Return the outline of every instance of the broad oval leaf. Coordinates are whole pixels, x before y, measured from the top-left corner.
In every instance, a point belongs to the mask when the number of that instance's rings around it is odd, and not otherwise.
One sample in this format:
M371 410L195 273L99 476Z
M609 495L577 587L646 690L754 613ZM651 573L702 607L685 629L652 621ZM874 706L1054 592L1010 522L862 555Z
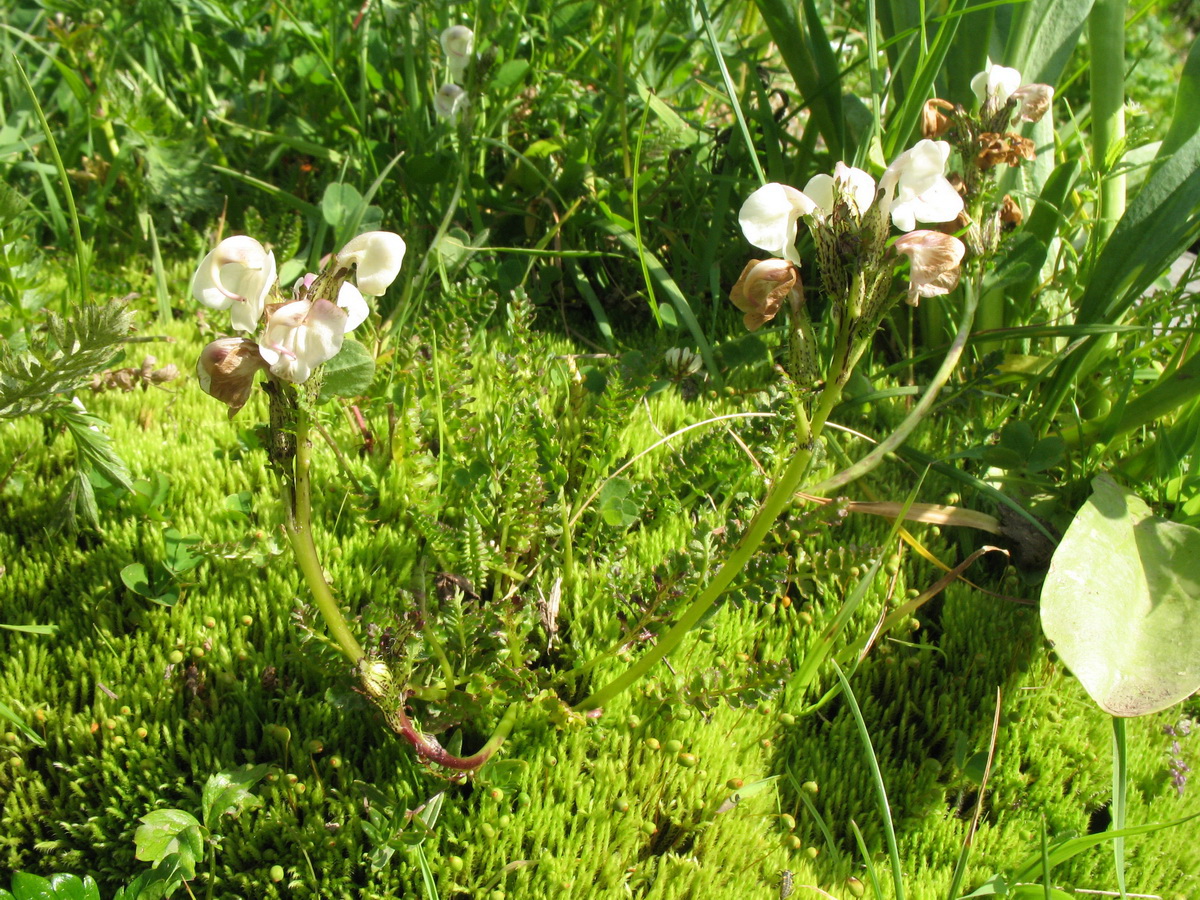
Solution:
M346 338L338 354L323 366L323 375L318 402L324 402L336 396L353 397L363 393L369 388L374 377L375 363L370 351L356 340Z
M1093 480L1093 493L1076 517L1056 551L1042 591L1041 612L1043 631L1093 700L1108 713L1126 717L1150 714L1178 703L1200 688L1200 529L1156 517L1141 499L1120 487L1105 474Z
M179 855L179 868L187 880L195 876L195 864L203 855L203 827L195 817L183 810L169 808L155 810L142 817L134 837L137 859L155 864L172 855Z

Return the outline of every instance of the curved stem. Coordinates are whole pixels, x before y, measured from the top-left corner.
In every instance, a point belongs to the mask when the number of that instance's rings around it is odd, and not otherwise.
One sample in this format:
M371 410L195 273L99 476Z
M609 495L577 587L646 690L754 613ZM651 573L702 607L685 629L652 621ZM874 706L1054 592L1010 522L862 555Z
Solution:
M441 766L461 771L469 771L479 768L498 750L511 731L517 716L518 704L514 703L509 706L490 738L479 751L468 757L459 757L446 750L418 730L410 720L402 703L388 716L393 729L412 744L418 755Z
M284 476L282 491L285 510L285 529L301 572L330 633L344 654L356 665L364 658L365 654L349 628L338 603L325 579L311 531L311 485L310 474L311 452L309 412L299 408L295 410L295 427L296 447L293 470L294 478L290 485Z

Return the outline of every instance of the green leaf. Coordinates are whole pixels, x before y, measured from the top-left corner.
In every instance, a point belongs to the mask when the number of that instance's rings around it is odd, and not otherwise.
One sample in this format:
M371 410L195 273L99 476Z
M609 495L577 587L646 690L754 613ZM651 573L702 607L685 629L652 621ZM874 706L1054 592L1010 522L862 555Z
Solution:
M31 730L21 718L12 709L2 702L0 702L0 717L8 720L14 725L23 733L25 737L37 746L44 747L45 743L41 736Z
M629 495L632 490L632 483L627 479L618 477L609 480L599 491L597 503L601 515L607 524L622 528L627 528L639 520L640 507Z
M120 575L123 582L130 591L144 597L151 597L155 593L151 585L148 573L144 565L140 563L132 563L122 568Z
M332 183L325 188L321 203L322 214L326 223L336 231L353 216L356 214L363 201L361 193L352 185Z
M1041 595L1042 630L1092 699L1107 712L1119 716L1139 716L1165 709L1185 699L1200 687L1200 529L1156 517L1142 500L1118 486L1109 476L1101 474L1093 480L1093 494L1076 516L1054 555Z
M55 893L49 881L42 877L28 873L18 872L13 875L11 886L17 900L54 900Z
M252 787L267 773L268 767L265 763L249 768L223 771L213 775L208 779L202 791L201 808L205 825L212 831L216 831L219 818L223 815L228 815L236 819L244 810L262 805L262 800L251 792Z
M492 93L499 93L514 87L524 80L530 68L529 61L522 59L514 59L506 62L501 65L492 79L489 88Z
M37 624L23 625L0 624L0 628L2 628L13 631L33 634L50 635L57 633L59 626L55 625L35 625Z
M1008 32L1004 58L995 62L1017 69L1022 75L1022 84L1037 83L1055 85L1067 61L1079 43L1081 33L1095 0L1027 0L1027 2L1013 5L1011 26Z
M98 886L90 876L86 876L81 880L78 876L71 874L55 874L48 877L56 896L60 900L99 900Z
M166 552L165 566L171 575L177 577L193 569L203 561L203 557L193 552L192 548L203 542L199 535L182 535L175 527L169 527L163 531L163 536Z
M323 366L323 377L318 402L324 402L336 396L353 397L362 394L369 388L374 377L375 362L367 348L357 341L347 337L343 342L340 352Z
M183 878L190 879L195 877L195 864L203 856L203 838L206 833L200 822L190 814L180 809L158 809L140 818L142 824L135 833L136 858L156 865L172 855L178 854L178 866Z
M23 352L12 352L6 344L0 344L0 418L11 418L70 406L69 395L90 381L92 375L106 366L121 349L121 342L128 334L132 325L132 314L121 304L114 302L101 306L85 306L75 309L69 321L52 314L48 315L44 336Z

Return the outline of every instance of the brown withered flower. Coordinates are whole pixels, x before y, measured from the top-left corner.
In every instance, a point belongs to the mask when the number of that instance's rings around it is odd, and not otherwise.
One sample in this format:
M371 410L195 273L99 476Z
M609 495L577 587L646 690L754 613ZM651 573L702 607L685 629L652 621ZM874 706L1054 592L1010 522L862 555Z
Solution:
M1019 206L1010 195L1006 194L1003 199L999 212L999 218L1002 225L1006 230L1010 230L1019 226L1023 221L1024 215Z
M979 148L975 158L976 165L982 170L988 170L1002 163L1017 167L1022 160L1033 160L1035 156L1035 145L1032 140L1012 133L1002 133L986 132L979 135Z
M1050 107L1054 94L1054 89L1046 84L1035 83L1021 86L1009 96L1010 101L1016 101L1019 105L1014 121L1035 122L1039 121Z
M946 115L947 112L958 114L962 112L961 107L948 101L937 98L934 98L926 101L922 110L921 127L923 137L930 139L935 139L942 136L953 127L954 123L953 119Z
M736 307L744 313L744 324L749 331L755 331L776 316L784 300L794 290L802 296L802 286L796 266L784 259L773 258L765 260L751 260L746 266L730 292L730 298Z
M197 363L197 377L202 391L227 404L230 419L245 405L251 394L256 373L268 366L260 355L258 344L252 340L235 337L227 337L209 343L202 352Z

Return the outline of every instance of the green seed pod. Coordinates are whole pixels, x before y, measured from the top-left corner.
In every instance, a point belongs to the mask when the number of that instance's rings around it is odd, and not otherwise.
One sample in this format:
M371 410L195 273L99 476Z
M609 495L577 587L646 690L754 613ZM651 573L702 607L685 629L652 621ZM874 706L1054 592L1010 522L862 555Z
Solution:
M810 846L804 850L806 856L811 860L816 859L820 852L818 848L814 846Z
M132 709L128 706L122 706L120 709L120 714L123 716L128 716L132 714Z
M333 756L329 758L328 762L331 768L337 769L341 767L342 761L339 756Z
M464 867L464 860L458 856L451 856L447 858L447 863L451 871L456 872L461 872Z
M182 653L178 650L173 650L168 656L168 661L173 665L177 665L181 663L184 657Z
M787 713L781 713L778 717L779 724L787 727L794 726L797 720L794 715Z
M846 879L846 888L856 898L864 896L865 888L862 882L856 878L852 876Z
M115 746L121 746L125 744L125 738L121 735L114 735L111 740L112 744Z
M511 824L512 819L511 815L506 814L499 817L498 821L498 825L503 829L507 829Z
M295 785L299 782L298 776L293 773L287 773L285 776L285 780L290 784Z
M797 615L803 625L810 626L813 624L814 619L811 613L807 611L802 611Z
M785 813L780 816L780 824L789 832L794 831L796 824L795 818L791 815Z
M321 754L324 750L324 746L321 740L315 739L311 739L307 745L308 749L311 754Z
M206 628L211 629L215 628L217 624L216 619L210 616L205 618L204 623L203 623Z
M108 730L115 730L117 726L116 720L111 718L107 718L104 723L104 727Z
M677 760L679 764L687 768L691 768L696 766L698 761L696 756L693 754L684 752L680 752L677 756Z
M623 813L629 812L630 804L625 798L619 798L613 803L613 807L616 812Z
M736 791L741 789L744 785L744 780L740 778L730 778L725 785L727 789Z
M6 732L4 736L4 740L9 744L16 744L19 742L19 738L17 734L13 732Z
M249 626L253 624L253 617L249 615L243 615L240 620L242 625Z
M643 742L644 745L651 750L658 751L661 747L660 742L656 739L652 737L646 737Z
M626 724L629 729L635 729L639 727L641 723L640 717L634 714L632 714L627 717Z
M279 741L286 743L290 742L291 736L290 730L285 726L272 724L267 726L264 730L267 735Z
M669 753L677 753L681 751L683 746L682 742L677 739L669 739L664 746Z
M654 823L650 822L645 822L640 825L640 830L647 836L655 834L658 830Z
M269 876L272 881L276 883L280 882L284 879L285 875L283 867L279 865L273 865L269 871Z
M488 823L482 823L480 826L480 832L486 840L490 842L495 840L497 836L497 832L494 826L493 826Z
M788 834L783 837L782 844L785 849L793 851L799 851L802 847L802 842L800 838L794 834Z
M304 793L306 790L306 785L302 782L297 782L294 786L294 790L298 793Z
M504 791L498 788L494 788L489 791L489 795L491 799L498 802L504 800Z
M806 781L801 786L804 791L813 795L817 794L819 790L818 784L814 781Z
M191 648L191 654L193 658L198 659L205 657L205 651L203 647L199 646L194 646L196 647Z

